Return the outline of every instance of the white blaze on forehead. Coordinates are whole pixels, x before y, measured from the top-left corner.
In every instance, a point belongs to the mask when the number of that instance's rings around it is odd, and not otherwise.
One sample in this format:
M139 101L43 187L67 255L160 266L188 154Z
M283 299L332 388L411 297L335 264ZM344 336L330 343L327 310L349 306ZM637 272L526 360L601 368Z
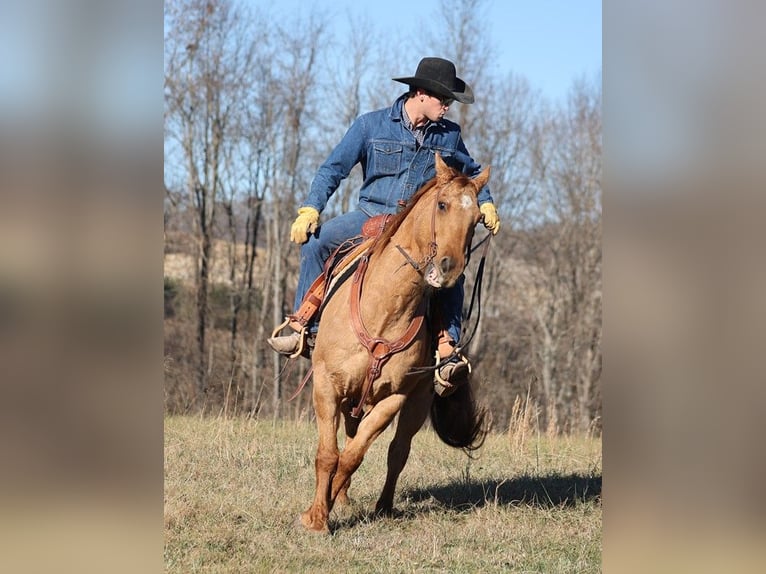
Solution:
M461 202L460 203L462 208L465 209L470 209L472 205L474 202L473 198L467 194L463 194L461 198Z

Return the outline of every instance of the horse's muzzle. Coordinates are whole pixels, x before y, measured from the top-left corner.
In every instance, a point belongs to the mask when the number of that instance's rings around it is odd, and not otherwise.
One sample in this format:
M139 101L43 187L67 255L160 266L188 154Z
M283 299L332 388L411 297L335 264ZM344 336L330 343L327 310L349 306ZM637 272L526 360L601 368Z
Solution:
M457 266L455 261L452 257L445 256L440 259L438 265L431 261L427 266L424 273L424 277L427 283L431 286L438 289L452 286L460 274L454 272Z
M427 284L433 287L438 289L442 287L444 280L444 274L440 268L432 262L427 265L424 274L424 278Z

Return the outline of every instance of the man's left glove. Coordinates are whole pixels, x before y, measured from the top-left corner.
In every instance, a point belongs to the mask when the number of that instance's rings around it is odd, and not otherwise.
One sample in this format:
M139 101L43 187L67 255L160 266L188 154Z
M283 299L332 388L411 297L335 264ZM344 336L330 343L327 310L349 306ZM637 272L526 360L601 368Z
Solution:
M494 235L499 231L500 226L500 222L498 214L494 204L490 202L487 202L480 205L480 210L483 216L483 222L486 228Z

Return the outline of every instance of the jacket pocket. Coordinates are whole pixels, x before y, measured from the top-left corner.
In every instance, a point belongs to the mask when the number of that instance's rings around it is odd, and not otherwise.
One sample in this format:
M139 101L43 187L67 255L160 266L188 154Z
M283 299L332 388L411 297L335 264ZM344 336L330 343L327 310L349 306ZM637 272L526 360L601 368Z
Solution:
M373 144L374 160L374 175L393 175L398 173L400 169L403 147L399 144L390 143L384 142L377 142Z

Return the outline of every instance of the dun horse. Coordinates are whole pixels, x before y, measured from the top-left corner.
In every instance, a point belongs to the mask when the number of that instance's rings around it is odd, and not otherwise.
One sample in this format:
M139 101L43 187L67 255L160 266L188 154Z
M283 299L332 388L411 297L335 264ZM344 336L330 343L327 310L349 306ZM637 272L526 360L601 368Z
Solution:
M395 435L389 447L387 477L376 506L377 513L392 513L395 485L409 455L412 439L429 416L439 437L450 446L471 450L480 447L484 437L484 411L474 403L470 382L458 387L454 393L445 397L434 394L433 377L434 346L424 311L433 290L453 286L464 270L475 227L481 218L476 195L489 179L489 167L472 179L451 168L436 154L436 176L411 199L407 208L392 218L369 250L352 278L344 282L326 304L321 317L313 354L313 402L317 420L319 440L315 463L316 489L312 505L299 516L299 522L310 531L328 532L328 516L335 502L344 503L351 477L373 442L399 413ZM346 439L342 453L338 447L338 433L341 415L344 419Z

